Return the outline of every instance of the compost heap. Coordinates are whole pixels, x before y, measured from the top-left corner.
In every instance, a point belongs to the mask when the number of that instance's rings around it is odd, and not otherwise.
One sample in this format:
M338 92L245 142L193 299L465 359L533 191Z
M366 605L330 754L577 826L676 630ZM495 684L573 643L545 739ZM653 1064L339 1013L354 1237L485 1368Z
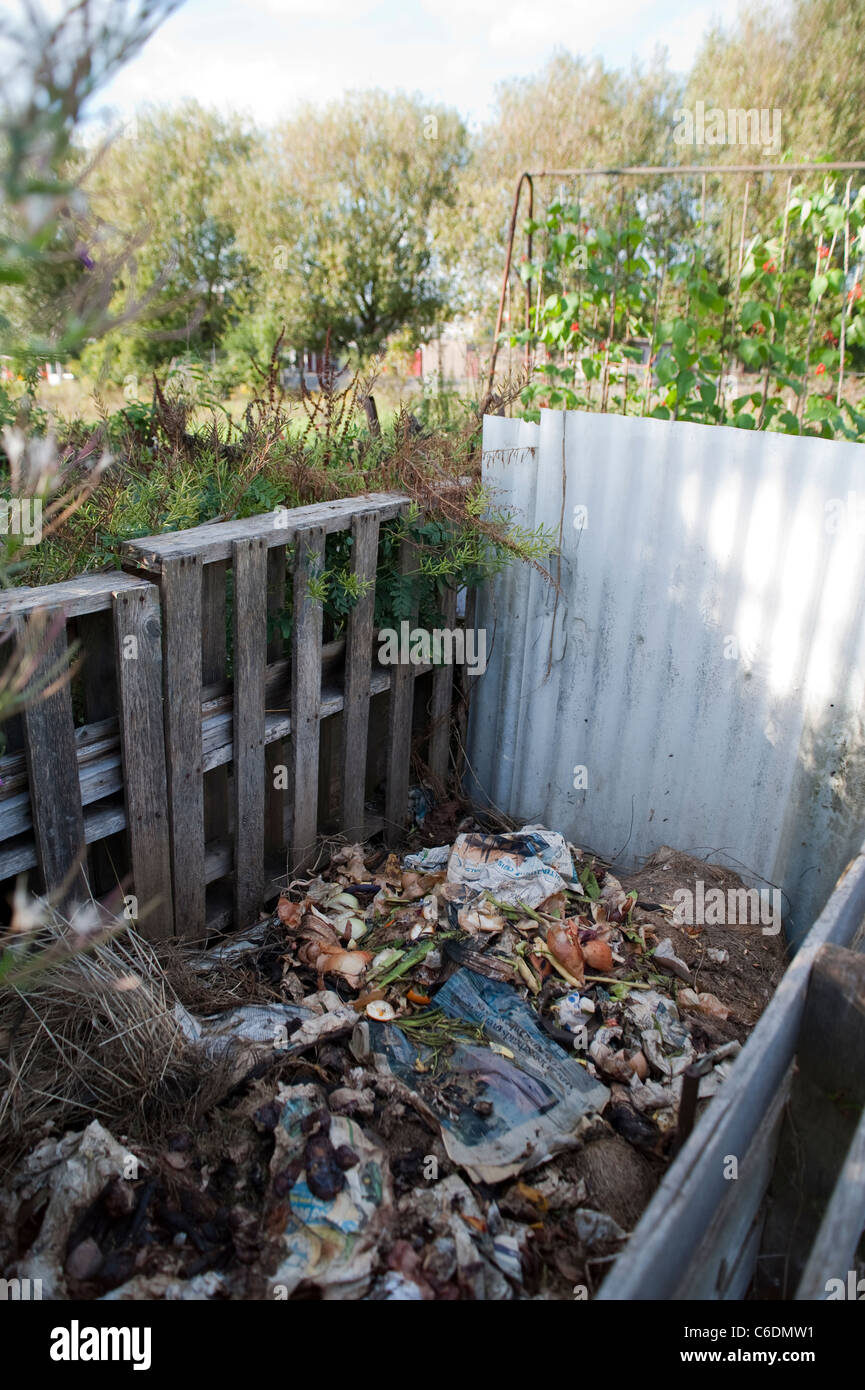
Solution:
M716 1093L783 971L783 940L754 926L686 926L673 919L673 890L701 879L723 889L741 885L733 873L664 848L627 879L541 826L503 834L461 833L451 844L402 856L359 844L340 848L322 874L292 883L273 914L245 935L186 957L173 1014L180 1046L222 1077L222 1099L155 1145L121 1132L117 1139L98 1121L59 1136L51 1124L0 1194L0 1274L43 1279L43 1297L162 1298L362 1298L396 1300L590 1297L627 1241L682 1136L679 1115L683 1084L698 1088L698 1112ZM201 1004L215 998L244 1002L210 1015Z

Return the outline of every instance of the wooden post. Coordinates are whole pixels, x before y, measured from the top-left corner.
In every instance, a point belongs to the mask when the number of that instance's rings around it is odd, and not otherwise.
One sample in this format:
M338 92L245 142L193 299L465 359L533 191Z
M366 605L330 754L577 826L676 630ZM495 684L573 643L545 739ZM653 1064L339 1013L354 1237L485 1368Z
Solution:
M205 869L201 709L202 567L199 555L187 554L164 561L161 589L164 615L165 736L172 846L172 872L176 934L187 939L202 936L205 926Z
M288 861L289 873L306 867L313 855L317 831L317 815L322 629L322 603L308 592L310 579L323 571L325 544L324 529L316 527L298 533L295 546L294 568L291 688L291 747L288 778L292 801L291 826Z
M390 687L385 824L385 838L388 845L396 845L404 835L408 822L414 677L413 667L407 662L398 661L390 670ZM405 578L412 573L416 564L416 547L410 539L404 539L400 546L400 572Z
M37 859L47 891L61 910L69 913L90 895L80 866L86 846L74 731L72 700L67 668L68 656L67 636L62 611L40 611L19 628L19 637L29 649L39 648L39 662L29 686L34 695L24 710L25 749ZM47 696L38 692L48 688Z
M281 876L284 871L290 824L290 807L288 793L279 770L286 766L286 741L280 739L267 745L265 752L266 774L265 817L265 865L270 871L277 863L276 875ZM282 545L269 550L267 556L267 619L275 621L285 608L286 574L286 548ZM275 625L267 647L267 663L277 662L283 657L284 639L279 627ZM265 885L265 892L272 891L274 885Z
M123 762L126 814L134 894L138 901L138 914L145 937L168 938L174 933L167 783L163 715L163 680L162 635L158 590L153 584L130 590L119 590L114 597L113 626L119 697L119 723Z
M865 1104L865 1072L862 1067L860 1040L865 1032L865 955L835 944L823 944L816 954L810 975L796 1050L797 1065L769 1194L761 1280L771 1281L765 1292L790 1299L807 1272L806 1286L813 1287L814 1265L808 1269L809 1254L829 1213L830 1200ZM846 1278L847 1265L831 1273ZM767 1263L769 1257L781 1254L784 1260Z
M352 574L368 586L349 615L347 628L342 736L341 788L342 793L341 830L350 842L364 837L364 813L376 572L379 534L379 518L376 512L353 517Z
M264 881L265 784L265 686L267 643L267 554L264 541L260 539L233 542L234 583L234 690L233 715L234 793L235 797L234 864L235 920L239 929L254 924L261 904Z
M217 561L202 567L202 664L201 679L204 686L223 681L226 675L226 589L227 561ZM229 834L229 788L228 765L222 765L210 770L205 779L203 788L204 808L204 843L224 841Z
M103 610L79 615L76 621L76 634L81 646L82 658L81 682L83 689L85 718L88 724L106 719L117 714L117 681L115 677L115 656L111 610ZM120 877L117 867L117 856L111 841L98 840L88 847L89 883L95 897L117 888Z
M435 668L432 679L432 696L430 710L431 729L428 759L430 772L437 785L438 794L443 794L447 787L449 765L450 733L454 677L453 665L444 664ZM448 587L443 604L445 627L453 631L456 621L456 589Z

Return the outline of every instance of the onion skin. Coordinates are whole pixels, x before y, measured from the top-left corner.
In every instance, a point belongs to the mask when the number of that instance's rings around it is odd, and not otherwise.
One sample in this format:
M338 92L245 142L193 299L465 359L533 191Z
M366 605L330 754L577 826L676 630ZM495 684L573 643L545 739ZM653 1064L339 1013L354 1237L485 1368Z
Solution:
M628 1063L632 1070L642 1082L647 1079L649 1070L647 1059L641 1050L638 1050L628 1058Z
M608 973L613 969L613 958L610 946L606 942L596 939L585 942L581 947L586 965L595 970Z
M550 951L564 968L577 979L582 981L584 977L584 956L583 951L579 944L563 926L549 926L546 941Z

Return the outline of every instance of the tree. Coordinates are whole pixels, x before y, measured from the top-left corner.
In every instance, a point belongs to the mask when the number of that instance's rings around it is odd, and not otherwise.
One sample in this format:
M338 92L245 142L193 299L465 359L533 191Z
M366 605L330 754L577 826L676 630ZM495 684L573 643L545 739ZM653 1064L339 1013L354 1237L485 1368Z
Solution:
M236 244L237 174L254 149L254 135L238 117L224 118L190 101L174 111L149 110L138 114L133 130L120 136L94 171L88 187L97 222L95 257L117 242L138 246L116 277L114 302L119 313L130 300L145 300L148 312L124 338L99 347L101 362L114 361L114 370L155 367L181 350L203 356L218 348L244 295L250 272ZM97 354L89 354L93 366Z
M246 198L240 238L245 252L258 262L257 311L287 324L287 339L298 347L321 348L329 331L333 346L355 349L361 357L381 350L390 335L407 327L420 336L454 308L447 277L446 248L440 234L443 214L455 204L458 174L469 158L467 132L457 114L442 107L431 107L414 98L371 92L349 96L320 112L308 107L277 129L266 145L262 165L249 174L256 201Z
M605 67L603 62L560 51L536 74L503 82L498 88L495 112L477 138L474 160L461 182L462 211L467 225L457 230L465 245L468 231L475 268L475 308L490 332L504 263L504 247L515 184L522 171L584 167L607 167L661 162L664 144L680 94L680 84L668 70L664 53L659 51L645 68L635 64L629 73ZM609 180L595 179L539 180L535 187L535 216L542 217L553 199L580 205L585 219L594 223L628 219L637 195L646 195L646 188L630 184L627 205L619 208L620 188ZM664 211L667 226L675 226L668 198ZM523 294L515 275L514 293Z
M108 6L96 0L69 0L57 16L49 19L35 4L22 4L20 15L0 18L0 61L5 76L0 109L0 350L21 360L74 351L86 337L104 333L109 325L106 309L114 274L85 274L94 268L80 246L79 234L90 213L79 184L87 163L74 141L89 99L135 54L180 0L113 0Z

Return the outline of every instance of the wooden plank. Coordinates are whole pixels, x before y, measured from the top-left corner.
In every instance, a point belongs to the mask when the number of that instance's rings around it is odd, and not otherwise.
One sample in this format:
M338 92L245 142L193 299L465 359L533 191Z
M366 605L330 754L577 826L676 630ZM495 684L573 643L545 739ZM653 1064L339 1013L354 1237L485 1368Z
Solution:
M125 799L134 895L138 898L138 913L143 933L152 939L171 937L174 931L167 781L164 734L162 633L158 590L153 585L131 590L119 590L115 597L114 634L120 705L120 730L125 786Z
M24 711L25 745L36 853L46 890L63 910L70 911L90 895L80 866L84 849L84 826L76 760L73 713L70 684L63 673L68 651L65 623L57 629L63 615L57 614L46 626L36 617L21 625L20 634L24 646L39 643L40 659L29 688L35 695ZM47 696L38 694L49 674L54 688Z
M233 721L235 821L234 889L235 919L238 927L243 928L256 921L262 898L264 874L265 774L265 677L267 654L267 554L264 540L236 541L233 546L234 587L234 717Z
M84 811L84 842L89 845L123 831L126 826L126 816L122 801L112 800L108 802L103 801ZM0 882L37 866L37 857L35 843L31 836L7 843L0 847Z
M116 751L119 747L117 717L107 719L77 727L75 731L76 750L79 766L97 756ZM22 745L21 751L9 752L0 759L0 803L15 792L27 788L26 761Z
M79 798L84 807L122 789L123 784L122 763L119 747L119 742L116 738L113 742L116 752L79 764L77 773ZM22 791L3 799L0 803L0 842L32 829L33 822L31 798L28 791Z
M468 667L463 665L459 670L455 684L457 692L453 718L456 731L457 749L455 760L454 778L458 787L462 786L465 773L466 751L468 740L468 721L472 679L468 674ZM470 588L466 591L464 625L467 630L475 627L477 603L477 588Z
M797 1301L826 1301L828 1280L841 1279L844 1285L844 1297L849 1296L847 1291L848 1271L856 1269L856 1252L865 1224L865 1109L863 1109L831 1198L805 1266L795 1297Z
M342 738L341 777L342 794L341 831L351 841L362 839L364 831L364 814L376 572L379 540L380 518L377 512L355 516L352 523L352 574L369 589L360 598L348 617L345 663Z
M81 681L83 693L85 718L90 723L100 721L116 714L118 694L115 672L115 655L112 613L107 609L82 615L75 620L76 636L81 648ZM93 895L99 897L116 889L122 878L127 864L127 849L121 838L120 843L106 844L100 842L88 847L88 876Z
M287 749L283 739L268 740L266 724L266 749L265 844L267 857L279 856L284 860L288 839L288 826L290 807L286 783ZM283 663L284 638L276 620L285 608L286 582L286 553L284 547L274 547L267 551L267 611L269 625L274 626L267 647L268 677L274 664L284 665L287 677L290 663ZM267 705L269 709L272 692L267 690Z
M447 663L434 668L430 709L431 730L429 744L428 762L431 775L437 785L438 792L443 796L447 787L448 775L454 675L453 665ZM444 626L453 631L456 623L456 590L448 586L443 603Z
M176 936L187 938L202 935L205 920L203 777L201 713L201 642L202 564L194 554L168 561L163 569L161 590L163 616L165 745L171 836L172 880Z
M764 1242L766 1255L783 1253L784 1259L773 1271L765 1261L760 1274L770 1296L792 1297L803 1274L865 1103L865 1072L862 1067L860 1040L865 1034L865 956L838 945L823 945L816 955L810 976L797 1048L797 1068L771 1186Z
M297 538L294 560L291 695L291 738L288 780L291 798L291 833L289 841L288 870L294 872L307 866L313 855L317 831L317 806L321 683L322 603L308 592L310 578L324 569L325 531L319 527L301 533Z
M226 588L227 562L221 561L203 566L202 580L202 687L225 680L227 668L226 643ZM229 778L227 765L223 765L206 777L203 790L204 799L205 841L228 834L229 818Z
M122 588L132 589L144 582L140 576L130 576L117 570L100 574L87 574L68 581L36 587L20 586L0 592L0 621L10 615L26 615L42 608L62 608L68 618L112 608L114 592Z
M846 944L853 940L865 913L865 846L843 876L781 980L778 987L736 1061L731 1076L706 1110L664 1177L630 1239L625 1257L618 1259L598 1292L598 1300L667 1299L678 1282L678 1271L686 1265L727 1190L724 1169L726 1156L746 1153L793 1058L803 1012L809 975L819 947L826 942Z
M414 680L415 671L410 663L398 661L391 669L385 808L385 840L390 847L398 844L404 835L408 824L409 810L408 805L411 768L411 746ZM407 577L417 567L416 548L410 540L404 539L400 545L399 568L402 575Z
M205 525L187 530L126 542L122 549L123 565L158 573L166 563L184 556L197 555L201 563L230 559L233 541L262 538L269 548L294 543L304 531L321 530L323 534L348 528L355 513L377 511L383 519L393 517L406 508L405 496L397 493L369 493L336 501L312 504L280 513L270 512L251 518Z
M682 1300L739 1300L743 1298L753 1275L753 1261L760 1242L751 1234L762 1225L762 1206L773 1168L784 1109L789 1094L792 1065L776 1093L745 1155L738 1160L738 1177L725 1183L725 1191L707 1228L683 1269L671 1299ZM747 1249L751 1264L739 1257Z

